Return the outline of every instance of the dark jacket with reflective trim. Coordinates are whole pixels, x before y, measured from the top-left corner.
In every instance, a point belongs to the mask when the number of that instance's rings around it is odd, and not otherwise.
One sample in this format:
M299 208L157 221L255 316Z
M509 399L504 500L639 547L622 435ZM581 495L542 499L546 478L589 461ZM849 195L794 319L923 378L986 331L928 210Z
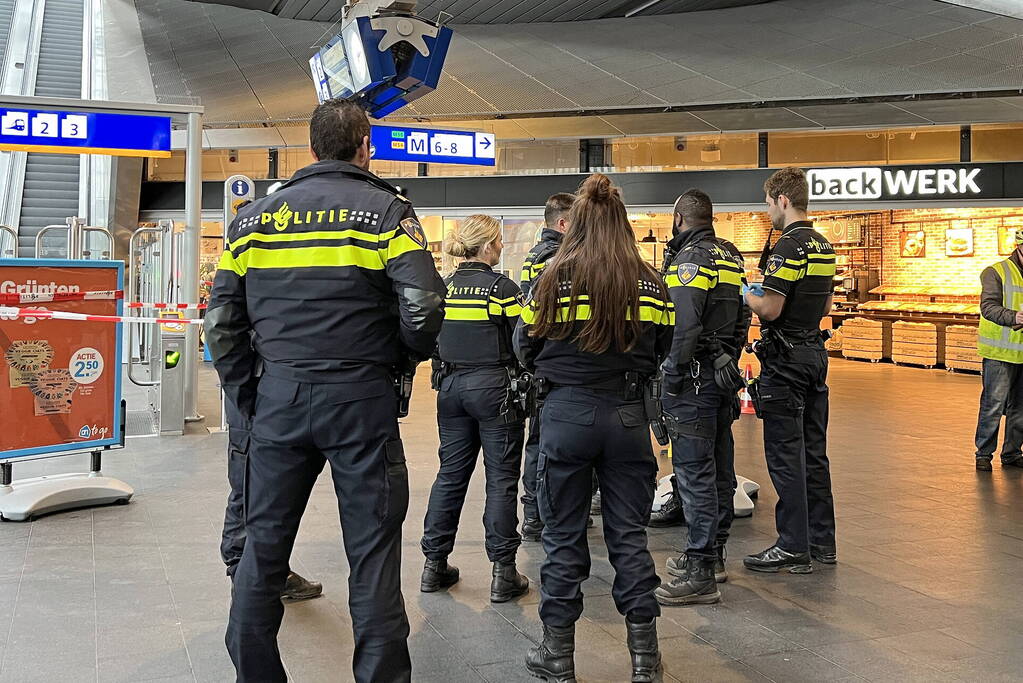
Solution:
M741 288L745 281L743 258L736 248L734 253L715 237L712 225L693 228L679 234L667 246L676 253L674 259L665 276L665 282L675 309L675 327L671 350L663 365L665 387L672 393L677 393L684 377L689 374L691 361L710 362L723 352L736 360L748 329L750 314L742 299Z
M543 270L547 263L556 253L562 242L564 235L556 230L544 227L540 240L527 254L523 264L520 276L520 287L524 296L529 297L532 285L535 280Z
M438 355L441 360L459 367L502 366L514 366L515 360L512 345L512 335L521 310L520 300L521 294L517 285L507 277L494 271L490 266L480 262L464 262L445 281L447 287L444 320L438 342Z
M564 291L558 319L573 325L573 333L563 340L553 340L529 336L536 314L535 301L529 300L524 306L515 334L515 353L526 369L559 385L596 385L623 378L626 372L636 371L645 376L653 376L670 346L675 314L671 302L663 293L655 273L651 272L649 278L637 283L640 294L640 335L629 352L612 348L601 354L580 351L575 338L589 317L588 297L583 293L574 303L569 298L571 282L561 283ZM629 316L623 304L622 315Z
M214 284L204 326L214 363L225 385L239 386L251 382L256 357L263 360L266 373L306 382L354 381L379 374L381 367L427 358L433 350L442 320L444 287L412 207L392 186L350 163L323 160L300 170L279 191L243 207L227 231L226 246Z
M821 319L826 313L828 299L833 295L836 269L835 251L829 241L814 229L811 221L798 221L788 225L771 252L764 275L763 288L785 295L786 299L780 315L776 320L764 323L764 329L776 329L782 332L803 333L819 329Z

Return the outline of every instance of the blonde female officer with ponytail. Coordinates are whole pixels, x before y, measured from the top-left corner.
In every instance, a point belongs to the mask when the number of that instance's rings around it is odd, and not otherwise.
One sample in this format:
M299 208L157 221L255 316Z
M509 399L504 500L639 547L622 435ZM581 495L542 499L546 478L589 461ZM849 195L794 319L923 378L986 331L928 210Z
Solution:
M516 571L515 558L521 540L517 530L517 489L523 448L525 415L515 410L510 394L511 378L518 368L512 345L512 335L521 310L518 285L493 270L503 250L500 221L488 215L472 215L445 236L445 253L462 260L455 272L447 278L446 312L434 360L433 383L439 392L437 408L440 443L440 469L431 491L421 544L426 560L421 582L422 592L432 592L450 587L459 580L459 571L446 561L453 549L460 515L478 455L482 447L486 481L486 499L484 516L485 546L492 565L491 602L505 602L528 592L528 579Z

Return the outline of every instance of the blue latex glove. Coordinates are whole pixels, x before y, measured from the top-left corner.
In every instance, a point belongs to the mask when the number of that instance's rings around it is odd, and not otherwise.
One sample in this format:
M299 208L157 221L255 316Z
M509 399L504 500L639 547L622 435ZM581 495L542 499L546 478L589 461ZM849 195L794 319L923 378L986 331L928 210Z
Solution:
M762 297L764 296L764 291L762 283L753 283L748 285L743 286L742 292L745 297L748 294L752 294L753 296Z

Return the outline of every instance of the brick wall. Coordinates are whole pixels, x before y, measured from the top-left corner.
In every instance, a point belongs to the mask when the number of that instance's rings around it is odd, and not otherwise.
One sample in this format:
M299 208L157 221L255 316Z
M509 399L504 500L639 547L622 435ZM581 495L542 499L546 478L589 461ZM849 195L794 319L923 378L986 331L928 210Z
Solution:
M979 293L979 274L986 267L1006 257L998 253L998 231L1001 226L1023 228L1023 208L998 208L894 210L885 212L885 223L882 234L883 251L881 281L887 285L933 287L936 291L946 287L976 287ZM952 257L946 256L945 231L949 228L967 228L973 227L974 243L974 256ZM925 258L901 258L900 253L900 230L923 230L926 235ZM975 302L975 297L942 297L940 301L957 300Z

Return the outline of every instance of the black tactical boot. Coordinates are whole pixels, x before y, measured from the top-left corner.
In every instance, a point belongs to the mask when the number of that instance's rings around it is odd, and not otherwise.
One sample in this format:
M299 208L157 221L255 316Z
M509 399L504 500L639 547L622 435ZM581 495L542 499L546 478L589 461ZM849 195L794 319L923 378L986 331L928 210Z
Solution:
M627 620L627 641L632 660L632 683L651 683L655 681L661 665L661 656L659 652L655 618L646 623L633 623Z
M748 569L760 572L776 573L783 570L798 574L807 574L812 572L812 566L809 552L793 553L785 550L775 545L759 553L744 558L744 566Z
M673 492L667 501L666 500L659 510L652 512L648 526L653 527L660 527L681 526L685 524L684 514L681 499L677 494Z
M686 579L689 571L687 557L686 553L682 552L678 557L670 557L666 562L666 568L669 575L679 578ZM724 564L724 551L723 547L716 548L717 556L714 566L715 581L718 583L723 583L727 581L727 573Z
M431 560L427 559L424 568L421 580L421 592L435 592L441 589L445 589L457 583L459 579L459 572L458 568L448 564L446 559L436 560Z
M727 571L725 565L726 553L725 546L716 546L715 549L716 557L714 565L714 575L717 583L725 583L728 579Z
M830 564L832 565L837 563L837 550L835 545L826 545L810 544L810 554L812 559L823 564Z
M490 600L494 603L503 603L528 592L529 584L528 578L517 572L516 566L514 562L507 563L495 562L493 566Z
M281 599L289 601L299 601L311 599L322 595L322 583L310 581L306 579L294 572L290 572L287 579L285 587L282 592Z
M526 517L522 523L521 532L522 541L537 542L541 541L541 534L545 524L538 518L534 518Z
M575 629L574 625L563 628L554 627L544 624L543 628L544 636L541 644L530 649L527 653L525 661L526 667L531 675L549 683L575 683L574 668L574 641Z
M714 575L714 558L687 558L688 574L683 578L673 578L670 583L664 583L653 592L659 604L670 606L679 606L697 604L714 604L720 600L720 595Z
M976 457L976 469L979 471L992 471L992 457Z

